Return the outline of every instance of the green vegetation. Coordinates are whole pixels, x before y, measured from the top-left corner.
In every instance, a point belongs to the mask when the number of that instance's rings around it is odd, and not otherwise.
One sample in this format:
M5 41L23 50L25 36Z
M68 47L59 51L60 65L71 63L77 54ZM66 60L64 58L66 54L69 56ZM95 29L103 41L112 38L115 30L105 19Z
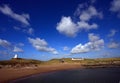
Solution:
M80 64L81 66L88 67L98 67L96 66L100 67L104 67L115 66L120 66L120 58L105 58L95 59L91 59L77 60L71 60L71 58L62 58L64 59L59 60L61 59L53 59L49 61L44 62L44 64L58 64L62 63L61 60L64 60L64 64Z
M0 61L0 65L8 65L15 66L17 64L18 66L18 64L22 66L34 64L41 64L42 61L36 60L28 59L16 58L18 59L13 59L4 61Z
M62 61L63 59L65 63L85 63L86 64L95 63L93 64L98 63L112 63L118 61L120 61L120 58L105 58L95 59L91 59L77 60L71 60L71 58L63 58ZM52 59L52 60L45 62L48 63L60 63L60 59Z
M56 59L54 59L47 61L42 61L36 60L28 59L16 58L18 59L13 59L4 61L0 61L0 65L9 65L10 67L14 67L14 66L18 67L31 66L46 65L57 64L79 64L86 67L93 66L106 66L112 65L116 66L114 65L120 66L120 58L105 58L95 59L91 59L77 60L71 60L71 58Z

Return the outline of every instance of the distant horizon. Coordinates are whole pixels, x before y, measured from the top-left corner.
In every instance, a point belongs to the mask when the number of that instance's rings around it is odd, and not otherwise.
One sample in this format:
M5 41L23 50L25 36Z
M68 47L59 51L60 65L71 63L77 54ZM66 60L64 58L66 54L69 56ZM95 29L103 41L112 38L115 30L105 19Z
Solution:
M80 58L103 58L120 57L120 22L120 8L119 3L120 5L120 0L65 0L67 1L62 0L58 1L52 0L53 1L45 0L34 0L36 1L28 0L23 1L19 0L15 1L16 0L0 0L0 60L7 60L11 59L14 55L14 54L18 54L21 57L31 59L47 61L56 58L73 58L71 57Z

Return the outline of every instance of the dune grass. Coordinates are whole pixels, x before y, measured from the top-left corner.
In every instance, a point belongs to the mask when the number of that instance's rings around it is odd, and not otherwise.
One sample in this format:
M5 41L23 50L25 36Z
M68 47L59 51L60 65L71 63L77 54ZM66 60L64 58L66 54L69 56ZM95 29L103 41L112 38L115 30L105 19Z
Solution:
M45 65L60 64L79 64L83 66L94 66L99 65L97 66L106 65L119 65L120 67L120 58L106 58L92 59L77 60L71 60L71 58L66 58L58 59L54 59L47 61L41 61L37 60L27 59L17 58L19 59L13 59L4 61L0 61L0 65L9 65L14 66L19 64L21 66L26 66L37 65L37 66L41 65ZM60 62L63 60L65 62Z

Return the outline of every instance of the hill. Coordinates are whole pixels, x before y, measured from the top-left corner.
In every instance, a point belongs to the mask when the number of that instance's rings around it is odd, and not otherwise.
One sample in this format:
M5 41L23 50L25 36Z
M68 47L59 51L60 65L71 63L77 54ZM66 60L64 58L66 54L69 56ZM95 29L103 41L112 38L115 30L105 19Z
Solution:
M30 59L17 58L17 59L6 60L4 61L0 61L0 68L5 67L11 67L9 68L14 67L14 68L25 67L36 67L41 65L45 65L60 64L81 64L79 65L87 67L96 66L114 66L112 65L116 66L120 66L120 58L105 58L95 59L91 59L77 60L73 60L70 58L55 59L54 59L47 61L42 61Z
M81 66L88 67L108 67L112 66L110 67L115 66L120 66L120 58L105 58L91 59L77 60L73 60L70 58L64 58L60 59L53 59L49 61L45 62L45 64L61 64L59 63L66 64L80 64ZM62 63L62 61L63 61L63 62Z
M16 58L17 59L12 58L11 60L0 61L0 65L2 66L9 67L19 67L32 66L37 66L37 65L42 63L42 61L30 59Z

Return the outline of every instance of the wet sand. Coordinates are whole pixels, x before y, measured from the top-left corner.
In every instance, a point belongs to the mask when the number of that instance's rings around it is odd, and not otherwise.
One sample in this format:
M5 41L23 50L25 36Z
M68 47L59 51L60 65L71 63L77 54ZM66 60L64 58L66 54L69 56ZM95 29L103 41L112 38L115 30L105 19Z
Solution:
M109 68L86 68L82 69L84 68L80 68L74 69L66 70L51 72L40 74L34 75L24 78L23 78L16 80L15 80L10 83L120 83L120 68L118 67L113 67Z
M19 79L17 78L22 78L36 74L45 73L55 71L65 70L69 69L82 68L80 64L55 64L53 65L42 65L38 67L33 67L19 68L6 68L0 69L0 83L7 83L11 81L12 80Z

